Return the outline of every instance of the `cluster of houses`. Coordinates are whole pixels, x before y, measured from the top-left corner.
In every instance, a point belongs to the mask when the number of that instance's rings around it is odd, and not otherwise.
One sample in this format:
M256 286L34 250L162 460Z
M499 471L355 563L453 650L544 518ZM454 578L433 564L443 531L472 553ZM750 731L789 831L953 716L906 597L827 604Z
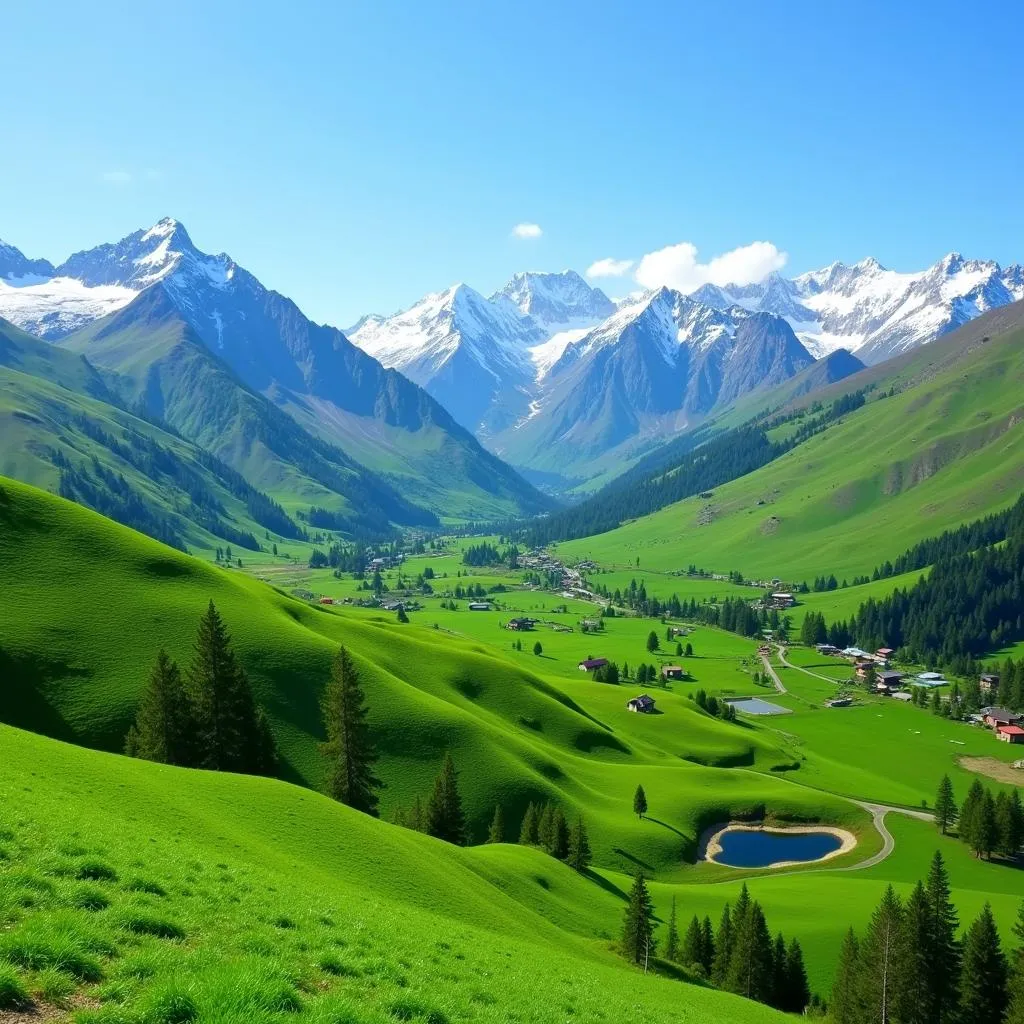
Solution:
M766 598L764 604L766 608L781 610L792 608L796 603L795 596L791 593L779 591L769 594Z
M511 631L522 632L533 631L536 620L524 617L518 617L509 620L506 624L505 628Z
M994 706L982 708L978 715L972 716L972 720L976 721L993 731L997 739L1001 741L1015 744L1024 742L1024 729L1020 724L1022 716L1004 708Z

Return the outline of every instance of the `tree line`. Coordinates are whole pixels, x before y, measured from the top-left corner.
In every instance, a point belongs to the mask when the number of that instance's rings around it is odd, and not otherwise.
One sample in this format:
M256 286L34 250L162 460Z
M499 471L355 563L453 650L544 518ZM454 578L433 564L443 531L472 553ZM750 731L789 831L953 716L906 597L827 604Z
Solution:
M940 782L934 806L935 821L941 832L946 835L955 825L958 837L980 858L991 859L994 854L1007 859L1016 858L1024 844L1024 810L1016 788L1010 793L1000 790L995 795L977 779L973 780L962 806L958 807L951 781L947 774Z
M862 936L850 928L842 945L829 1007L832 1024L1001 1024L1004 1020L1016 1024L1024 1019L1024 976L1021 971L1024 951L1018 948L1008 962L988 902L960 938L958 915L952 902L950 884L941 853L936 851L926 880L919 880L905 901L888 885ZM1024 941L1024 905L1013 934Z
M720 989L767 1004L785 1012L802 1013L811 1001L801 946L795 938L788 942L780 931L773 940L763 909L744 883L734 906L726 903L716 933L708 916L701 920L694 916L684 936L680 937L674 898L664 937L662 959L682 966ZM655 920L653 906L643 873L639 872L634 879L624 916L620 946L623 956L647 969L659 946L654 934Z
M184 676L165 650L159 651L134 721L125 739L125 752L131 756L173 765L272 776L277 768L277 753L267 717L256 701L246 674L237 661L227 629L212 600L199 623L192 661Z

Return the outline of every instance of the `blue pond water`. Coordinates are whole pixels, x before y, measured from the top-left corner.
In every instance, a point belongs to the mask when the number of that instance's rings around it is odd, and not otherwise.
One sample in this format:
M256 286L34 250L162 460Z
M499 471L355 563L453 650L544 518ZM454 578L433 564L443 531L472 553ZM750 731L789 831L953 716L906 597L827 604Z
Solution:
M838 849L843 841L839 837L827 832L784 833L738 830L727 830L717 839L722 850L713 857L716 862L735 867L764 867L783 862L805 862L817 860Z

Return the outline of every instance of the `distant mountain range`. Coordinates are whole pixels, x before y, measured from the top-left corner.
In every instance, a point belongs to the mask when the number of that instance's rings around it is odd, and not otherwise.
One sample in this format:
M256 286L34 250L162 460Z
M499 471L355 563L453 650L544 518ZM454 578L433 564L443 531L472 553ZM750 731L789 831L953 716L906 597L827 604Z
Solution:
M403 502L446 516L479 519L532 514L548 509L551 502L486 449L430 395L393 369L386 369L334 328L314 324L287 298L269 289L225 254L210 256L196 249L181 223L167 219L118 241L75 254L58 267L28 259L10 245L0 247L0 316L29 332L85 356L124 403L161 419L241 472L256 485L297 501L343 509L351 503L351 472L368 485L374 475ZM345 488L325 465L315 464L320 457L345 471Z
M832 380L937 338L983 312L1024 296L1024 268L948 255L923 273L889 272L872 258L850 267L839 263L789 280L776 273L758 285L705 286L687 296L666 289L614 303L571 270L560 274L520 273L488 299L464 283L428 297L392 317L366 316L349 331L354 343L422 385L492 449L535 480L555 489L590 486L747 393L772 387L797 374L821 357L846 350L818 375Z

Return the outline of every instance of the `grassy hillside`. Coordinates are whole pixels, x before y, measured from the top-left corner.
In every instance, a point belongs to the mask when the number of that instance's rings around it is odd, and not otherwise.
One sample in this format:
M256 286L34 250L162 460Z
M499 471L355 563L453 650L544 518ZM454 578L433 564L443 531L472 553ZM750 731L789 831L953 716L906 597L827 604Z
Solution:
M664 978L646 977L617 960L590 924L602 918L609 933L617 930L623 907L618 896L535 851L512 848L463 851L360 815L315 794L269 780L179 770L75 748L0 725L0 970L43 1003L79 1009L79 1020L125 1024L172 1024L183 1021L309 1021L378 1024L385 1021L552 1022L638 1019L654 1022L773 1021L783 1018L758 1004Z
M0 625L3 667L15 683L0 712L12 724L110 750L119 750L159 646L187 665L199 614L210 598L217 602L276 730L286 776L316 787L321 782L319 696L338 644L348 645L365 676L374 728L381 748L385 814L427 793L445 750L451 749L462 772L473 834L481 838L499 801L515 833L527 802L550 799L589 815L599 862L626 867L640 860L656 871L679 871L704 826L723 817L750 815L763 805L778 816L861 822L857 808L767 774L725 773L700 765L740 764L767 771L794 761L782 742L756 727L724 723L703 714L682 696L666 695L666 714L639 723L624 710L624 696L558 686L478 641L356 610L341 613L298 602L241 573L225 571L174 552L89 512L13 482L4 482L0 510L0 583L13 611ZM631 813L631 796L638 782L658 796L660 829L644 828Z
M763 468L717 488L711 498L692 497L604 534L559 545L563 557L594 559L606 567L642 566L666 571L696 564L713 571L739 570L747 575L801 579L831 572L840 577L863 573L922 538L1009 505L1024 488L1024 327L1020 327L1020 311L1016 307L896 361L862 372L814 396L827 400L868 383L874 387L868 403Z

